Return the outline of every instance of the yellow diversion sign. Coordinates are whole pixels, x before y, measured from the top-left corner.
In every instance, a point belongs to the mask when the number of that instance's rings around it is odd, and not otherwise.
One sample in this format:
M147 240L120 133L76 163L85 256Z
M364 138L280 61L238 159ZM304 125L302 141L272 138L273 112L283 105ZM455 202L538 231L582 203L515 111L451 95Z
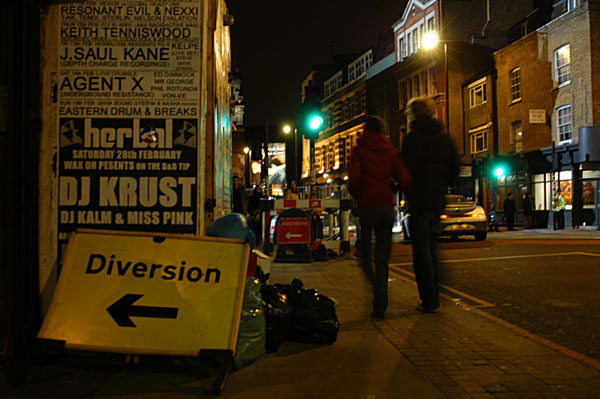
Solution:
M37 337L64 341L67 348L141 354L162 354L196 356L201 349L234 349L238 330L249 250L249 246L240 240L213 238L200 239L177 236L155 237L148 235L94 232L78 232L71 236L52 303Z

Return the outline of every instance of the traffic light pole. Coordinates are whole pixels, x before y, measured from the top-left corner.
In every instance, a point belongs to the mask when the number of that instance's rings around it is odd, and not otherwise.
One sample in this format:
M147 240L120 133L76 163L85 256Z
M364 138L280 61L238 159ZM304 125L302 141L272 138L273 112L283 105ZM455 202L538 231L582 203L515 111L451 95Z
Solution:
M265 182L265 193L268 198L269 194L269 175L268 177L269 161L269 122L267 119L265 127L265 140L264 157L264 161L263 170Z
M316 183L316 179L315 156L315 139L310 137L310 192L309 190L312 199L314 195L313 189L314 191L315 189Z

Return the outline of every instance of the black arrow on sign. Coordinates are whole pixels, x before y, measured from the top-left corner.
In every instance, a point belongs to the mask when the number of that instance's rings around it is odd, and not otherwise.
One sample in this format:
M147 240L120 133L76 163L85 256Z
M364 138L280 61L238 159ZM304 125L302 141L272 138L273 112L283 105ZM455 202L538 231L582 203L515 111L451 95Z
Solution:
M178 312L178 308L157 307L149 306L133 306L134 302L141 298L144 294L126 294L106 309L111 316L120 327L136 327L136 326L129 317L144 317L153 318L176 319Z

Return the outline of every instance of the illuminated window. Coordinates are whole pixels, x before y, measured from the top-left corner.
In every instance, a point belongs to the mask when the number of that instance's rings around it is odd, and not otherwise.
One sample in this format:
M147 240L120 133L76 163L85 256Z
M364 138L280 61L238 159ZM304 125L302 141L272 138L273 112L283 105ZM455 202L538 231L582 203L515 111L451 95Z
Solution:
M511 123L510 130L510 142L512 146L513 151L516 153L522 152L522 123L520 120Z
M470 107L472 108L487 102L486 81L485 77L469 85L470 101Z
M511 102L515 102L521 99L521 77L520 68L514 68L510 73Z
M470 130L471 154L474 154L487 151L488 147L487 140L487 127L485 124L484 126Z
M571 140L572 136L572 119L571 104L562 106L557 109L557 125L558 139L559 143Z
M556 76L556 80L558 81L559 85L565 85L570 83L570 45L565 45L556 50L554 54Z

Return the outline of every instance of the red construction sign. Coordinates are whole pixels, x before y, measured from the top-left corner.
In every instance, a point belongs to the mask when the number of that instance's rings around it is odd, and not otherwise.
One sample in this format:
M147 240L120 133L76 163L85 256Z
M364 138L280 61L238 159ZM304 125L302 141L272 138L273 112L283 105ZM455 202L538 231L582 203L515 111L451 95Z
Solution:
M280 216L277 221L277 244L309 244L311 241L310 219L305 217L282 217Z

